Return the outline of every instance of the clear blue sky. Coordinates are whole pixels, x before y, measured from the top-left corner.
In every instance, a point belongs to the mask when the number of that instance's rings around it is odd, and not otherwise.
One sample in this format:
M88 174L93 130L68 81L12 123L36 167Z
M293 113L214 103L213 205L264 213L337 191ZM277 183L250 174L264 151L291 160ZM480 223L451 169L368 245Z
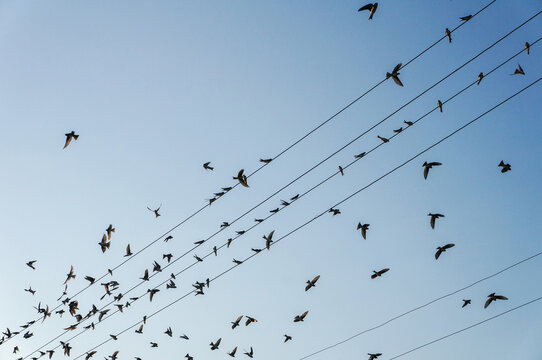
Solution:
M36 316L33 307L39 302L54 307L71 264L78 277L69 283L70 294L85 286L84 275L98 276L121 261L128 242L135 252L202 206L212 193L235 183L231 178L241 167L250 173L260 165L257 159L272 157L377 82L399 62L405 62L459 23L458 18L481 9L488 1L381 1L373 20L356 10L365 3L350 1L209 1L99 1L85 2L35 1L0 1L0 141L2 160L0 224L2 289L0 327L13 329ZM149 321L142 336L131 331L99 348L98 360L120 349L119 359L181 358L188 352L197 359L225 359L233 346L239 346L237 357L253 346L256 359L296 359L471 282L540 250L542 199L541 87L540 83L465 130L341 206L341 216L325 216L216 281L203 297L190 296ZM499 1L453 34L453 43L443 42L401 72L403 89L388 81L275 162L249 179L250 187L236 189L172 233L174 240L158 243L114 273L123 293L134 285L155 259L164 265L163 253L183 254L196 241L215 233L222 221L230 221L434 83L542 8L541 0ZM146 298L71 342L73 358L190 290L192 283L220 273L264 242L261 236L273 230L278 238L541 76L540 43L524 54L433 114L307 196L237 240L233 245L179 276L176 290L162 290L151 304ZM364 359L369 352L381 352L383 360L542 295L542 257L318 356L313 359ZM464 69L196 251L201 256L279 205L280 200L304 191L379 142L377 135L388 136L406 120L413 120L501 62L541 35L542 18L536 18ZM542 304L538 303L409 355L405 359L541 358ZM33 327L31 340L20 337L0 347L0 359L23 357L75 322L66 314ZM130 295L138 295L194 261L191 253ZM97 285L79 298L82 315L98 301L104 289ZM110 250L103 255L97 244L109 223L116 227ZM231 331L230 322L240 315L254 316L258 323ZM490 292L506 295L511 300L482 307ZM426 160L443 162L424 181L422 163ZM428 211L446 214L432 231L429 226ZM457 244L435 262L434 249L447 243ZM65 133L74 130L80 138L63 151ZM321 274L317 287L305 293L305 280ZM366 241L356 230L357 222L371 224ZM502 175L496 165L502 160L512 165L512 171ZM391 268L381 279L370 280L372 270ZM295 314L310 310L304 323L292 323ZM222 336L220 350L210 352L208 344ZM510 76L519 61L527 76ZM146 208L161 205L161 217L157 219ZM472 298L472 306L461 309L462 298ZM209 160L216 169L211 173L201 167ZM33 296L22 290L30 285L38 292ZM36 259L36 272L24 265ZM283 344L283 334L291 334L293 341ZM174 339L162 334L171 325ZM159 349L150 349L149 341L159 342ZM186 332L190 341L177 338ZM22 353L11 354L16 344ZM53 359L64 358L58 349Z

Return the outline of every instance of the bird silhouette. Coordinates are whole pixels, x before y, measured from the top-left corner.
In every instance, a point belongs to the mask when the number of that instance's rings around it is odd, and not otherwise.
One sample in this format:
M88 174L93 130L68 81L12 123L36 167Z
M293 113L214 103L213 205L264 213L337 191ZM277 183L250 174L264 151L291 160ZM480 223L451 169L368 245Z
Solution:
M231 322L232 326L232 329L234 329L239 326L240 322L243 317L243 315L239 316L234 322Z
M70 131L72 132L65 134L66 138L65 144L63 148L64 150L71 143L72 139L77 140L79 136L80 135L76 135L74 131Z
M381 353L373 353L375 354L368 353L369 357L368 360L375 360L383 354Z
M296 315L294 318L293 322L300 322L304 321L304 319L307 315L309 311L308 310L306 311L300 315Z
M229 356L234 357L235 357L236 352L238 347L236 345L232 351L227 353Z
M446 217L442 214L436 213L437 214L429 213L428 216L430 216L430 225L433 230L435 227L435 223L436 219L443 217Z
M246 315L244 316L248 319L245 322L245 326L247 326L252 323L258 322L258 320L252 317Z
M130 244L128 244L126 248L126 252L124 256L124 257L128 257L133 255L130 248Z
M207 162L203 164L203 168L207 170L212 170L210 171L215 170L213 169L215 168L210 166L210 162Z
M389 141L390 140L386 138L381 136L377 135L377 138L381 140L383 143L388 143Z
M378 277L381 277L382 275L390 270L389 268L385 268L379 271L374 271L373 269L373 274L371 275L371 279L374 279Z
M412 126L413 124L413 122L409 121L404 121L404 123L408 126Z
M447 28L446 27L445 32L445 33L448 38L450 44L452 41L451 33L449 29Z
M396 134L397 134L401 133L403 130L403 128L401 127L397 129L395 129L392 131Z
M157 218L162 215L159 214L160 207L161 209L162 204L160 204L160 206L156 209L154 210L150 208L147 205L147 209L155 214L156 219Z
M486 308L493 302L497 300L508 300L508 298L504 296L500 295L495 295L495 293L492 293L488 295L488 299L486 301L484 305L484 308Z
M149 281L149 272L147 268L144 273L144 276L139 279L146 281Z
M463 308L471 304L471 299L465 299L461 300L463 301L462 309Z
M370 21L373 17L373 16L377 9L378 5L378 3L376 2L374 3L370 3L366 5L365 5L358 9L358 12L365 11L365 10L369 11L370 17L369 15L369 19Z
M435 259L439 260L438 259L442 253L446 251L446 250L455 246L455 244L449 243L451 244L447 244L441 247L437 247L437 252L435 254Z
M286 343L288 341L292 340L292 337L290 335L284 334L285 340L284 338L284 343Z
M107 234L108 240L112 239L111 238L112 233L115 232L115 227L114 229L111 223L106 230L105 230Z
M259 161L265 164L271 163L270 162L274 159L270 158L268 159L260 159Z
M98 244L100 245L102 253L105 253L106 250L110 248L110 242L107 242L107 236L104 234L101 241Z
M247 177L248 176L244 175L244 169L241 169L236 177L233 177L234 180L238 180L241 185L245 187L249 187L248 183L247 182Z
M361 230L361 234L364 240L365 238L366 240L366 232L369 228L370 224L361 224L361 222L359 222L357 226L357 230Z
M36 270L36 267L35 269L34 265L37 261L38 260L34 260L27 262L26 265L34 270Z
M510 75L525 75L525 73L523 69L519 63L518 64L518 65L513 74Z
M430 169L435 166L440 166L443 164L439 162L425 162L421 165L424 167L424 179L427 179L428 174Z
M505 164L501 159L501 161L498 166L501 167L502 167L501 172L504 173L511 170L511 165L509 164Z
M353 156L357 159L360 159L366 155L366 152L364 152L360 153Z
M169 336L170 337L172 337L172 332L173 334L171 327L168 327L164 333L165 334Z
M403 84L399 78L398 75L400 75L399 70L401 69L402 63L398 63L394 68L391 73L387 72L386 75L386 79L390 78L391 77L397 85L403 87Z
M75 276L73 265L72 265L70 269L70 271L67 275L67 277L64 283L65 285L69 280L74 279L76 278L76 274Z
M441 113L443 112L443 105L441 101L439 99L437 102L437 105Z
M335 215L341 214L340 210L338 209L331 208L327 211L333 214L333 216L337 216Z
M469 15L461 17L460 16L460 20L465 21L471 20L470 19L474 16L472 15L469 14Z
M483 72L480 72L478 76L477 83L477 85L479 85L484 77L484 76Z
M143 329L144 325L142 323L139 328L136 330L135 329L135 333L141 334L143 333Z
M253 349L254 348L250 347L250 351L249 352L245 352L243 353L249 357L249 358L253 358L254 352L253 353Z
M24 289L24 291L31 293L33 295L35 295L36 291L31 288L31 287L30 285L28 289Z
M344 176L344 172L342 167L340 166L338 166L339 171L342 176Z
M305 288L305 291L307 291L313 287L315 287L316 282L319 280L320 276L321 275L318 275L311 280L307 280L306 282L307 284Z
M528 55L530 54L530 44L527 42L525 42L525 48Z
M221 342L221 338L219 338L215 343L211 342L210 344L211 350L215 350L218 349Z

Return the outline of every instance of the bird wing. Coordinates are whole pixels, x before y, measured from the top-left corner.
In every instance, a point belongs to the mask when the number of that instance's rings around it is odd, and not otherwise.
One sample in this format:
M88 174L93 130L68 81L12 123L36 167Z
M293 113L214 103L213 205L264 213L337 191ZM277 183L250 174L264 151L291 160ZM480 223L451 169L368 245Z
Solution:
M402 63L400 63L396 65L393 70L392 73L397 73L400 69L402 65Z
M508 300L508 298L504 296L497 295L496 294L495 299L505 300Z
M400 79L396 76L392 76L393 79L396 84L402 87L403 87L403 84Z
M312 283L315 283L319 280L320 276L321 275L317 275L312 281Z
M435 254L435 258L437 261L443 251L443 249L442 248L438 248L437 252Z
M373 5L374 4L370 3L366 5L365 5L358 9L358 12L364 11L365 10L369 10L370 12L373 7Z
M302 319L304 319L308 313L309 311L308 310L304 312L300 317Z
M425 166L424 169L424 179L427 179L428 174L429 170L429 166Z

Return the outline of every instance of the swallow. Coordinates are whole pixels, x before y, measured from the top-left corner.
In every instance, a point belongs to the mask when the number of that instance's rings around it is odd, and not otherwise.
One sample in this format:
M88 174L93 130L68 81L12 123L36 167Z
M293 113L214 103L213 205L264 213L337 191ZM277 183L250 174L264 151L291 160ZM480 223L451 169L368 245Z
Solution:
M150 209L147 205L147 209L155 214L156 219L157 218L162 215L159 214L160 207L161 209L162 204L156 209L154 210Z
M359 222L357 226L357 230L361 230L362 237L366 240L366 232L368 229L370 225L371 224L361 224L361 222Z
M397 134L398 134L402 132L403 130L403 128L401 127L397 129L394 129L393 132Z
M143 329L144 325L142 323L139 328L136 330L135 329L135 333L141 334L143 333Z
M403 85L401 81L398 76L399 74L400 76L399 70L401 69L402 63L398 63L392 71L392 73L387 72L386 75L386 79L390 78L391 77L397 85L403 87Z
M290 198L290 202L291 200L292 202L297 200L298 198L299 200L300 194L297 194Z
M413 124L413 122L409 121L404 121L404 123L408 126L412 126Z
M472 15L469 14L469 15L462 17L460 17L460 20L465 21L471 20L470 19L474 16Z
M434 214L430 213L427 215L430 216L430 225L433 230L435 226L435 223L436 219L443 217L446 217L442 214L437 214L439 213Z
M161 290L157 289L148 289L149 297L151 303L152 301L152 300L155 294Z
M280 209L279 208L275 208L275 209L268 211L271 213L278 213Z
M161 266L160 264L155 261L154 260L153 267L153 272L160 272L162 271Z
M340 210L338 209L331 208L327 211L333 214L333 216L337 216L335 215L341 214Z
M245 187L249 187L248 183L247 182L247 177L248 176L244 175L244 169L241 169L236 177L233 177L234 180L238 180L241 185Z
M222 222L222 225L221 223L220 228L225 228L230 226L231 225L227 222Z
M264 219L259 218L255 218L254 221L258 223L260 223L264 221Z
M245 323L245 326L247 326L252 323L254 322L258 322L258 320L252 317L245 315L245 316L247 319Z
M525 42L525 48L528 55L530 54L530 44L527 42Z
M461 300L463 301L462 309L463 308L471 304L471 299L465 299Z
M215 197L220 197L224 195L225 193L223 190L222 192L214 193Z
M110 334L110 337L114 340L116 341L117 339L118 341L118 337L115 335Z
M213 252L216 257L217 255L218 248L215 246L213 246Z
M262 251L264 249L252 248L251 249L252 251L256 253L258 253Z
M37 261L38 260L34 260L27 262L26 265L34 270L36 270L36 267L35 269L34 265Z
M187 357L187 360L194 360L194 358L187 353L185 356L186 359Z
M74 131L70 131L72 132L65 134L66 138L65 144L63 148L64 149L71 143L72 139L77 140L79 136L80 135L76 135Z
M60 342L64 351L64 355L69 356L70 356L70 352L72 348L69 344L70 343L65 343L61 341Z
M288 201L282 200L281 201L281 206L288 206L291 204ZM339 166L339 169L342 174L342 167Z
M74 269L72 264L70 271L67 275L67 277L64 283L65 284L71 279L75 279L76 277L75 273L74 275Z
M504 173L511 170L511 165L509 164L505 164L501 159L501 161L498 166L501 167L502 167L501 172L502 173Z
M170 254L163 254L163 259L167 259L167 261L169 264L173 255L169 253Z
M253 349L254 348L250 347L250 352L245 352L243 353L249 357L249 358L253 358L253 353L254 355Z
M366 152L364 152L360 153L353 156L357 159L360 159L366 155Z
M316 282L319 280L320 276L321 275L318 275L311 280L307 280L306 283L305 291L307 291L313 287L315 287Z
M373 269L373 274L371 275L371 279L374 279L378 277L381 277L382 275L390 270L389 268L385 268L379 271L374 271Z
M231 190L233 188L231 187L226 187L224 188L220 188L225 192L227 192Z
M304 321L304 319L307 315L309 311L308 310L306 311L302 314L301 315L297 315L295 316L293 321L296 322L300 322Z
M172 331L171 327L168 327L164 333L165 334L171 337L172 337Z
M477 85L479 85L484 77L484 76L483 72L480 72L479 76L478 74Z
M447 244L441 247L437 247L437 252L435 254L435 259L438 259L442 253L446 251L448 249L455 246L455 244L449 243L451 244Z
M155 342L150 342L151 346L151 348L157 348L158 346L159 345Z
M86 354L85 360L89 360L94 355L98 352L96 351L92 351L87 353Z
M285 340L284 338L284 343L286 343L288 341L292 340L292 337L286 334L284 334Z
M242 230L243 231L236 231L236 234L240 236L244 234L246 231Z
M189 337L186 335L184 334L179 337L186 340L189 340Z
M173 289L177 288L176 285L173 280L170 279L169 283L166 284L166 289Z
M164 243L165 241L166 243L170 240L173 239L173 236L170 235L168 236L164 239Z
M107 242L107 236L104 234L101 241L98 243L100 246L103 254L106 250L110 248L110 242Z
M194 255L194 258L199 262L203 262L203 259L196 255Z
M342 167L340 166L338 166L339 171L342 176L344 176L344 172Z
M389 139L382 137L378 135L377 137L384 143L388 143L389 141Z
M31 293L33 295L35 295L36 291L31 288L31 287L30 285L28 289L24 289L24 291Z
M91 285L95 282L95 278L94 278L90 276L85 276L85 280L86 280L90 282L90 286Z
M210 166L210 162L207 162L203 164L203 168L206 170L212 170L210 171L215 170L213 169L215 168Z
M108 240L112 239L111 238L112 232L115 232L115 227L114 229L111 223L106 230L105 230L107 234Z
M103 310L99 312L99 314L98 321L101 322L104 316L108 313L110 309L105 309L107 310Z
M449 29L447 27L445 30L445 31L446 38L447 36L450 44L452 41L451 33Z
M373 353L375 354L368 353L369 357L368 360L375 360L383 354L381 353Z
M233 322L231 322L232 326L232 330L239 326L241 319L242 321L243 315L242 315L240 316Z
M218 349L221 342L221 338L219 338L215 343L211 342L210 344L211 350L215 350Z
M424 179L427 179L428 174L430 169L434 166L439 166L443 164L439 162L432 162L426 163L428 162L424 162L422 165L424 168Z
M208 203L209 201L209 206L211 206L213 202L217 200L217 198L210 198L212 199L207 199Z
M234 239L230 238L228 239L227 240L227 248L229 248L231 243L233 240Z
M443 105L441 101L439 99L437 102L437 105L441 113L443 112Z
M232 261L233 262L237 265L239 265L243 263L243 261L238 260L237 261L234 257Z
M194 242L195 245L200 245L204 243L205 241L206 240L202 240Z
M259 161L265 164L271 163L270 162L274 159L270 158L268 159L260 159Z
M520 64L518 62L518 66L515 70L513 74L510 75L525 75L525 73Z
M365 11L365 10L369 11L370 17L369 15L369 20L371 20L372 19L375 12L376 12L378 5L378 4L376 1L374 4L372 3L365 5L358 9L358 12Z
M274 230L267 235L264 235L263 237L266 241L266 247L269 252L270 250L271 243L274 241L272 239L274 234Z
M237 345L232 351L227 353L229 356L234 357L235 357L235 354L237 350Z
M146 281L149 281L149 273L147 268L144 273L144 276L139 279Z
M495 295L495 293L492 293L488 295L488 299L486 301L484 305L484 308L487 308L493 301L500 300L508 300L508 298L504 296L500 295Z

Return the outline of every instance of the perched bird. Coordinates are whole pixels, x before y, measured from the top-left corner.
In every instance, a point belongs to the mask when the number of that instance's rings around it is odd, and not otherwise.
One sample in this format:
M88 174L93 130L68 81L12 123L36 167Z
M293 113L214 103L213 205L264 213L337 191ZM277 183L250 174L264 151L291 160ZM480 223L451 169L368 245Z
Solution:
M284 343L286 343L288 341L292 340L292 337L286 334L284 334L285 340L284 338Z
M110 337L114 340L116 341L117 339L118 341L118 337L115 335L110 334Z
M126 255L125 253L124 257L128 257L132 255L133 255L130 248L130 244L128 244L126 248Z
M187 357L187 360L194 360L194 358L187 353L185 356L186 359Z
M253 358L254 352L253 353L253 349L254 348L250 347L250 352L245 352L243 353L249 357L249 358Z
M462 300L463 302L462 308L466 307L466 306L471 304L471 299L464 299Z
M500 300L508 300L508 298L504 296L500 295L495 295L495 293L492 293L488 295L488 299L486 301L484 305L484 308L487 308L493 301Z
M307 284L305 288L305 291L308 291L310 288L315 287L316 282L319 280L320 276L321 275L318 275L311 280L307 280L306 282Z
M304 319L307 315L309 311L308 310L306 311L300 315L297 315L295 316L293 321L296 322L300 322L304 321Z
M247 182L247 177L248 176L244 175L244 169L241 169L236 177L233 177L234 180L238 180L241 185L245 187L249 187L248 183Z
M525 75L525 73L520 64L518 62L518 66L515 70L513 74L510 75Z
M135 329L135 333L141 334L143 333L143 329L144 325L142 323L139 328L136 330Z
M298 194L294 195L294 196L290 198L290 201L295 201L299 198L300 194Z
M70 131L72 132L65 134L66 138L65 144L63 148L64 149L71 143L72 139L77 140L79 136L80 135L76 135L74 131Z
M74 269L72 264L70 271L67 275L67 277L64 283L65 284L71 279L75 279L76 277L75 273L74 275Z
M455 244L451 243L449 244L447 244L441 247L437 247L437 252L435 254L435 259L438 259L442 253L446 251L446 250L455 246Z
M34 260L27 262L26 265L34 270L37 269L34 267L34 263L38 262L36 261L38 260Z
M342 167L340 166L338 166L339 171L342 176L344 176L344 172Z
M403 85L398 76L399 74L400 76L399 70L401 69L402 63L400 63L396 65L392 71L392 73L387 72L386 75L386 79L390 78L391 77L397 85L403 87Z
M378 277L381 277L382 275L390 270L389 268L385 268L379 271L374 271L373 269L373 274L371 275L371 279L374 279Z
M109 241L111 238L112 231L113 232L115 232L115 227L114 229L111 223L106 230L107 236Z
M240 322L243 317L243 315L239 316L234 322L231 322L232 326L232 329L234 329L239 326Z
M527 52L528 56L530 53L530 44L527 42L525 42L525 48Z
M501 172L502 173L504 173L511 170L511 165L509 164L505 164L501 159L501 161L498 166L501 167L502 167Z
M357 226L357 230L361 230L361 232L363 239L366 239L366 232L368 229L370 225L371 224L361 224L361 222L359 222Z
M186 340L189 340L189 337L186 335L184 334L179 337Z
M474 16L472 15L466 15L468 16L460 17L460 20L465 21L471 20L470 19Z
M203 164L203 168L207 170L212 170L210 171L215 170L213 169L215 168L210 166L210 162L207 162Z
M413 124L413 122L409 121L404 121L404 123L408 126L412 126Z
M384 143L388 143L389 141L390 140L384 137L382 137L378 135L377 137Z
M446 27L445 32L445 33L448 38L450 44L452 41L451 33L449 29L447 28Z
M436 219L443 217L446 217L442 214L437 213L435 214L429 213L428 216L430 216L430 225L433 230L435 226L435 223Z
M227 353L229 356L234 357L235 357L235 356L237 349L237 345L232 351Z
M156 219L157 218L162 215L159 214L160 207L161 209L162 204L156 209L154 210L150 209L147 205L147 209L155 214Z
M90 276L85 276L85 280L89 281L91 285L95 282L95 278L94 278Z
M196 255L194 255L194 258L199 262L203 262L203 259Z
M401 127L397 129L394 129L393 132L397 134L398 134L402 132L403 130L403 128Z
M163 259L167 259L167 261L169 264L173 255L170 253L168 254L163 254Z
M219 338L215 343L211 342L210 344L211 348L211 350L215 350L218 349L221 342L221 338Z
M274 159L270 158L268 159L260 159L259 161L265 164L271 163L270 162Z
M150 342L151 346L151 348L157 348L158 346L159 345L155 342Z
M441 113L443 112L443 105L441 101L439 99L437 102L437 105Z
M381 356L383 354L381 353L377 353L373 354L369 353L368 352L369 358L368 360L374 360Z
M370 14L369 19L370 21L373 17L373 16L377 9L378 5L378 3L376 2L374 3L370 3L366 5L365 5L358 9L358 12L365 11L365 10L369 11Z
M234 257L232 261L233 262L237 265L239 265L243 263L244 262L240 260L236 260Z
M107 242L107 236L104 234L101 241L98 243L100 246L103 254L106 250L110 248L110 242Z
M338 209L331 208L327 211L333 214L333 216L337 216L335 215L341 214L340 210Z
M443 164L439 162L432 162L426 163L428 162L424 162L422 165L424 168L424 179L427 179L428 174L430 169L434 166L439 166Z
M480 72L479 76L478 74L477 85L479 85L484 77L484 76L483 72Z
M363 152L354 156L356 159L359 159L365 156L366 154L366 152Z

